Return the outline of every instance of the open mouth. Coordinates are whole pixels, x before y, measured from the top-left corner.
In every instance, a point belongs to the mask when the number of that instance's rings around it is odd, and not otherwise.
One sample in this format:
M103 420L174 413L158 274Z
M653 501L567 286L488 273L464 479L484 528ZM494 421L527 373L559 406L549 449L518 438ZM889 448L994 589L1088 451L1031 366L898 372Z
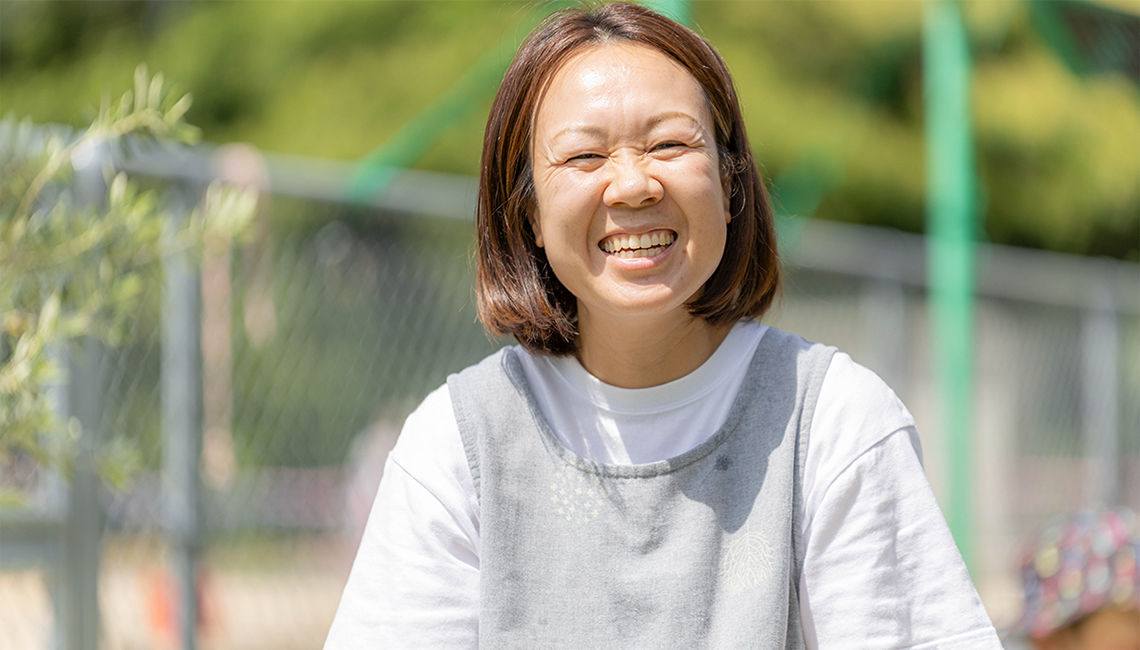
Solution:
M666 230L658 230L638 235L614 235L603 240L599 245L606 253L623 259L655 256L667 249L676 240L676 233Z

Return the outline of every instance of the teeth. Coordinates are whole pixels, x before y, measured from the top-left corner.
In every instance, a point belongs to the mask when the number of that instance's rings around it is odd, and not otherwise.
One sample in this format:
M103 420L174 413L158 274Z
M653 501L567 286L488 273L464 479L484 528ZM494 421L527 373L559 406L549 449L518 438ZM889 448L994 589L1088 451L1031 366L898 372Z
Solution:
M653 256L661 252L675 240L675 234L664 232L656 231L650 234L626 236L618 236L607 239L602 244L602 249L621 258L644 257Z
M651 257L660 253L666 250L666 246L657 246L645 249L628 249L622 250L612 253L615 257L626 259L647 257Z

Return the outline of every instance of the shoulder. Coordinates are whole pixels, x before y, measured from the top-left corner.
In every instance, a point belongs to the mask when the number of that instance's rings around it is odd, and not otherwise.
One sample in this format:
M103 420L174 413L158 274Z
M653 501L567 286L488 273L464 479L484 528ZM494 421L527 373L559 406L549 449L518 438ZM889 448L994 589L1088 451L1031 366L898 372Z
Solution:
M894 433L906 429L914 430L914 419L895 393L877 374L853 360L849 355L831 346L806 340L798 335L770 327L763 334L761 345L786 358L794 358L799 381L818 385L818 390L810 414L806 457L805 478L825 482L864 453Z
M521 391L525 381L519 359L521 355L521 347L509 346L496 351L479 362L449 376L446 384L457 419L462 422L474 411L478 411L488 396L498 396Z
M752 335L760 340L762 346L784 350L800 355L811 352L823 354L829 354L835 351L835 348L824 344L808 340L797 334L784 331L778 328L755 323L754 326L750 325L747 329Z
M829 431L845 431L852 437L842 441L857 447L867 448L876 444L888 435L899 429L914 426L914 419L897 395L877 374L856 362L847 353L835 352L826 372L813 418L812 427L813 432L818 431L821 436L827 436Z
M782 380L789 380L794 374L796 383L806 387L808 394L815 393L822 383L836 348L820 343L807 340L797 334L786 332L774 327L767 327L760 331L754 364L759 363L771 370L775 368L776 375Z
M498 350L476 363L448 376L446 384L453 385L458 381L465 382L475 381L486 378L491 375L500 374L503 368L511 362L517 351L522 349L515 346L508 346Z
M428 395L406 420L389 458L411 479L454 510L470 510L474 489L470 470L457 425L448 385L444 384Z
M359 549L324 648L418 647L475 647L478 625L479 519L471 477L458 436L446 384L428 395L406 421L387 463Z
M830 485L860 458L896 433L904 435L911 443L902 447L891 447L901 453L921 455L913 417L891 388L875 373L851 359L845 352L835 352L825 374L809 428L805 464L805 504L809 518Z
M406 419L399 438L392 453L401 457L413 457L421 455L449 440L456 429L454 416L448 384L443 384L428 395Z

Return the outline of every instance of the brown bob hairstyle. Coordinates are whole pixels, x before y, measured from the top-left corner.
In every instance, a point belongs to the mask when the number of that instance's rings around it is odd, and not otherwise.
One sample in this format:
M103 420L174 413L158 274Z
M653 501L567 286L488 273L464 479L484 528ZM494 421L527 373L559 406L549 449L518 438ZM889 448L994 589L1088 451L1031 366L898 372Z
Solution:
M759 317L769 308L779 288L780 274L772 211L766 190L749 147L739 103L726 64L704 39L680 24L637 5L617 2L592 9L572 9L553 14L530 34L509 67L492 106L484 137L477 210L476 284L479 316L488 330L499 335L513 335L519 343L533 352L557 355L572 353L577 349L577 299L555 278L543 250L535 244L528 217L535 204L531 159L532 122L539 103L552 77L573 54L591 47L614 43L639 43L669 56L690 72L706 94L713 118L721 171L731 201L726 248L719 265L700 292L686 306L690 313L716 325L732 323L744 317Z

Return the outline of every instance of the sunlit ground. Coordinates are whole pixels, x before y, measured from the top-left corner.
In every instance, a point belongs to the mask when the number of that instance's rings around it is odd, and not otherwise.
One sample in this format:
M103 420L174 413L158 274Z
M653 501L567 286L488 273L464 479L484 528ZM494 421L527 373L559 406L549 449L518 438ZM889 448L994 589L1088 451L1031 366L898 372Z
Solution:
M322 645L337 606L351 560L339 536L246 539L213 545L203 562L199 648L206 650L311 650ZM103 650L164 650L177 648L175 619L177 602L170 575L164 569L165 548L154 538L111 539L105 545L100 587ZM50 648L54 616L44 571L0 572L0 650L38 650Z

